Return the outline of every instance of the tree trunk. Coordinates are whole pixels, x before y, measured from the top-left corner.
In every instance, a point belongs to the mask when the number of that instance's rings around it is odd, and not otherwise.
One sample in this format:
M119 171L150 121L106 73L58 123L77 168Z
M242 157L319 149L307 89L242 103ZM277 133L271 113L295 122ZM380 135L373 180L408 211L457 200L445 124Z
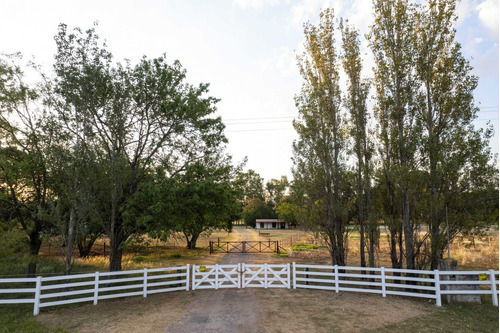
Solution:
M79 252L79 257L81 258L85 258L89 256L92 248L97 238L98 237L91 237L88 241L87 243L86 240L87 239L79 240L77 244L77 245Z
M358 160L357 181L358 203L358 218L360 229L360 261L361 267L366 267L365 250L365 242L364 235L365 237L364 220L365 219L364 212L364 203L365 197L363 192L362 183L362 171L363 165L362 160L361 153L362 152L358 151Z
M115 226L114 233L110 235L110 244L109 251L110 249L109 268L110 271L118 271L122 270L122 265L123 245L130 235L123 231L123 221L119 221L120 224L117 226Z
M74 231L76 223L75 212L74 204L73 203L70 213L70 217L69 221L68 232L66 240L66 244L65 267L65 275L69 275L71 271L72 267L72 257L73 249Z
M396 227L392 226L391 228L390 226L390 253L392 268L400 268L397 251L397 231Z
M32 231L29 236L29 242L30 260L29 258L27 277L35 277L37 264L37 260L39 252L42 242L39 231L35 228L36 229Z
M117 239L118 237L112 235L111 239L110 240L110 248L109 267L109 271L121 271L122 269L122 258L123 250L121 247L121 242Z
M369 232L369 257L369 266L371 267L375 267L375 231L373 227L374 226L371 226Z
M403 196L403 211L402 222L404 234L404 238L406 259L406 269L414 269L415 265L414 250L414 237L413 239L414 234L412 226L410 222L410 207L409 200L408 189L404 189L402 194Z
M187 248L190 249L195 249L196 247L196 243L199 236L199 234L193 234L190 239L186 236L187 242Z
M436 223L431 223L430 227L431 239L431 270L437 269L438 265L439 262L442 256L442 252L440 249L442 248L441 243L441 239L439 229L439 225Z

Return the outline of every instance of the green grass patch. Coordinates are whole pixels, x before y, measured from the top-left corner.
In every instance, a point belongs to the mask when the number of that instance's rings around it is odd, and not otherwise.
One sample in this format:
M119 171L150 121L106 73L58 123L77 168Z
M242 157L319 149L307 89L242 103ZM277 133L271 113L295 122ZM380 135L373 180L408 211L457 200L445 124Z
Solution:
M447 332L451 333L460 332L499 332L499 308L491 305L484 304L464 303L455 303L446 305L441 308L434 309L425 316L415 317L399 323L383 327L376 330L378 332L394 332L398 331L415 332Z
M312 244L297 243L292 246L291 249L295 251L302 251L318 249L320 245Z
M56 333L68 332L60 328L53 329L45 327L37 321L33 315L33 304L21 304L19 305L0 305L0 333L20 332L41 333L50 332Z

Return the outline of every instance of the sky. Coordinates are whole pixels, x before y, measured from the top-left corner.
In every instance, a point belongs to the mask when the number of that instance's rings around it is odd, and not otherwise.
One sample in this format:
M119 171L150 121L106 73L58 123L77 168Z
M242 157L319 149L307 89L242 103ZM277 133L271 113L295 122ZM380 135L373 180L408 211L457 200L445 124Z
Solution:
M133 63L144 55L152 59L165 53L171 62L177 59L187 71L187 79L191 84L210 83L210 95L220 99L217 112L226 125L226 135L229 141L227 149L235 164L247 157L246 169L253 169L266 180L286 175L291 179L292 142L298 138L291 123L298 116L293 97L300 93L301 79L296 62L296 55L303 53L303 22L318 23L320 10L329 7L334 8L337 17L347 18L364 35L370 29L372 8L370 0L300 0L296 1L270 0L141 0L96 0L79 1L71 0L0 0L0 53L21 52L26 60L33 60L49 71L56 49L54 38L58 24L65 23L70 28L79 27L85 30L98 21L97 31L117 60L130 59ZM457 40L462 46L462 52L474 68L473 73L480 78L474 97L480 109L476 127L481 129L490 120L496 133L491 143L492 151L498 154L499 82L499 15L498 0L463 0L458 7ZM365 41L361 41L364 58L364 76L370 76L373 62Z

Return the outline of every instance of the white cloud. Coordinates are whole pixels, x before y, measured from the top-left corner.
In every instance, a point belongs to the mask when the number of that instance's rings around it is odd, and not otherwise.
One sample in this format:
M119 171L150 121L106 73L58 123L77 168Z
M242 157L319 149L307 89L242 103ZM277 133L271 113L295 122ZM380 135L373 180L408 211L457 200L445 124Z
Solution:
M232 5L236 5L243 9L249 9L247 8L255 9L259 9L265 6L272 6L280 4L280 0L234 0Z
M290 25L296 28L301 28L304 23L310 20L317 21L318 19L320 10L328 8L334 8L336 16L342 9L342 2L339 0L301 0L301 1L293 5L290 11L289 17Z
M297 77L299 73L298 72L296 57L296 55L294 51L287 47L281 47L274 50L273 51L271 56L265 60L261 62L260 67L262 71L277 70L282 76L287 77Z
M499 23L498 19L499 13L498 0L486 0L479 4L476 8L480 20L483 25L490 30L491 34L492 33L497 39L499 35Z
M470 15L473 11L474 7L473 4L471 0L463 0L458 3L458 5L456 9L456 13L458 17L456 25L457 27L461 25Z

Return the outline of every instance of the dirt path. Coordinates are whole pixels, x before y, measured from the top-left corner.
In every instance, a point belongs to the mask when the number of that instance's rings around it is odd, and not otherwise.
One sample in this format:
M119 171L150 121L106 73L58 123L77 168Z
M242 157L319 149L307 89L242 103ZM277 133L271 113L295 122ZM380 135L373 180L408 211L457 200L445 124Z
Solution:
M244 289L229 289L222 292L217 290L201 291L194 291L197 300L187 314L178 321L167 328L167 332L187 332L255 332L262 329L258 314L260 306L260 299L252 290ZM231 264L260 262L272 256L266 254L228 253L224 257L220 264ZM234 241L252 241L254 230L242 228L234 228Z
M328 291L247 288L242 289L201 290L150 295L146 298L136 297L99 302L96 306L89 304L44 310L37 319L49 327L61 327L73 332L169 332L173 333L194 332L326 332L338 331L361 332L376 330L390 324L402 322L406 319L435 311L432 304L395 297L382 298L378 295L347 293L336 294ZM281 258L274 254L220 253L217 261L221 264L254 263L278 263ZM262 239L254 229L234 228L235 233L231 240L252 241Z

